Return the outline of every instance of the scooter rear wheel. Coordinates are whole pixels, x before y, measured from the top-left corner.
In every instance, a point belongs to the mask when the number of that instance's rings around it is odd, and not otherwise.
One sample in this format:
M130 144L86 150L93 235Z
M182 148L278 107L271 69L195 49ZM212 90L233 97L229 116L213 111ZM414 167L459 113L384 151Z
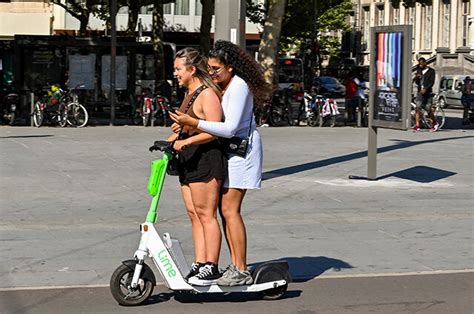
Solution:
M138 286L134 290L131 286L131 282L134 274L134 269L125 265L121 265L113 272L110 282L110 286L111 292L115 300L120 304L126 306L134 306L139 305L146 301L151 295L156 284L156 281L151 270L147 264L143 264L143 267Z
M280 267L269 267L261 272L256 279L256 283L262 283L280 280L283 279L288 279L290 277L285 270ZM275 300L281 298L286 292L289 284L285 284L285 285L270 289L262 291L261 293L264 300Z

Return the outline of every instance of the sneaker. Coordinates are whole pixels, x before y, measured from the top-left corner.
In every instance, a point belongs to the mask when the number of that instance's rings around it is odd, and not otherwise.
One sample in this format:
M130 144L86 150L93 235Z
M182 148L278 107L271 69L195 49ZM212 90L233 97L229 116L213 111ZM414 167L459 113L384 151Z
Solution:
M421 131L420 127L415 126L414 128L413 126L413 132L417 132Z
M201 267L205 265L204 263L194 262L193 262L190 268L190 272L185 276L185 280L187 280L192 277L198 274Z
M435 132L439 130L439 124L438 123L434 125L430 130L430 132Z
M227 267L222 273L222 277L228 277L236 268L236 266L235 265L231 263L231 264L227 266Z
M221 273L219 272L218 267L216 264L211 263L207 263L201 267L198 274L190 278L189 277L188 283L199 286L208 286L216 283L219 278L221 277Z
M221 286L230 286L245 285L249 285L253 283L253 279L249 271L248 270L242 271L241 271L236 267L234 265L230 265L234 267L232 267L228 268L227 273L217 280L217 284Z

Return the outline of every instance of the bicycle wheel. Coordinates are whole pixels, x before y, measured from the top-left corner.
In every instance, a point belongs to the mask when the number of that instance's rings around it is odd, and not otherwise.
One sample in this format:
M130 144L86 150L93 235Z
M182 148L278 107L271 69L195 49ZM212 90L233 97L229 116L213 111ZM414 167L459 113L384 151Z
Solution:
M83 127L87 124L88 120L88 113L87 111L81 104L77 103L71 103L66 106L67 119L67 123L72 126L78 128Z
M40 127L42 125L44 118L43 110L41 108L41 103L39 102L37 102L34 107L34 109L32 113L33 118L33 122L36 127Z
M439 130L440 129L444 126L445 120L445 114L443 109L439 106L437 106L434 113L435 118L439 126Z
M149 123L152 115L152 110L148 108L148 110L146 106L147 105L143 105L142 110L142 123L144 127L148 126Z
M413 109L417 107L413 105L415 104L412 104L412 109L410 113L410 128L413 128L415 126L416 122L416 111L417 110Z
M65 105L63 104L62 103L59 107L58 118L58 123L60 127L66 127L68 123L67 122L67 110Z

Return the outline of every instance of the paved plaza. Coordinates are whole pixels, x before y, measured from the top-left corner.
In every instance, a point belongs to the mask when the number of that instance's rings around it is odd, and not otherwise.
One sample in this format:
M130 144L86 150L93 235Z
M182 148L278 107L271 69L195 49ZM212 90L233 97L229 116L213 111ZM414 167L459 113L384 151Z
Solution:
M367 129L348 127L327 128L283 127L279 128L260 128L264 144L264 181L262 190L249 192L242 208L249 236L248 258L250 263L279 259L288 259L294 280L305 281L315 278L373 276L384 274L451 273L474 269L473 214L472 210L474 186L474 129L450 129L435 133L379 129L378 181L349 180L348 175L367 176ZM159 153L149 154L148 148L155 140L164 138L170 133L166 128L123 127L51 128L9 127L0 127L0 203L1 215L0 288L95 286L106 286L114 269L121 261L132 257L139 241L139 224L144 220L150 201L146 188L150 163ZM180 239L188 261L192 260L190 223L183 206L176 177L169 177L166 181L159 209L158 231L170 233ZM220 266L225 267L229 261L227 249L223 243Z

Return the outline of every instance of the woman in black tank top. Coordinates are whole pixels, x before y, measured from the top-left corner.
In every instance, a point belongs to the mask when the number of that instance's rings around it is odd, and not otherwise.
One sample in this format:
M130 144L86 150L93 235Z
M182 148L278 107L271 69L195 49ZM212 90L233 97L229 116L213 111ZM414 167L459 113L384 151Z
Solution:
M175 133L167 141L175 141L174 146L175 150L179 152L179 164L178 169L183 199L191 221L195 255L195 261L192 265L190 274L186 276L190 284L201 285L211 285L219 278L218 261L220 253L221 233L216 213L219 199L221 184L227 173L226 160L219 147L215 136L188 128L183 128L180 137ZM220 90L212 81L207 69L207 62L196 49L186 48L177 53L174 65L174 73L180 85L187 87L188 93L181 106L180 110L201 119L212 121L222 121L223 116L220 101Z

